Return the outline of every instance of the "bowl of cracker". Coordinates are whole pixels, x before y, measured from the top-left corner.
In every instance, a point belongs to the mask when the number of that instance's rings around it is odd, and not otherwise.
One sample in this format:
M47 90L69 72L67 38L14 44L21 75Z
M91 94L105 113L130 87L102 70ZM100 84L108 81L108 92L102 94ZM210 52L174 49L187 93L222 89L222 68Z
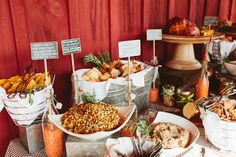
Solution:
M223 150L231 151L236 152L236 101L231 99L223 99L223 100L212 102L211 103L206 105L199 108L201 115L201 117L205 131L206 136L213 145Z

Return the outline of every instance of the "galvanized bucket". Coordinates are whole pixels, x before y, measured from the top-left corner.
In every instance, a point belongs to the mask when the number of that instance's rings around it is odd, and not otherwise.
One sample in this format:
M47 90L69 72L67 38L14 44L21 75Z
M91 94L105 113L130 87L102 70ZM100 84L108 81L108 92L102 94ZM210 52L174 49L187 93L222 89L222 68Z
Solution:
M137 106L138 111L140 111L144 106L145 105L149 103L149 90L151 86L153 80L154 74L155 69L153 69L148 72L147 73L144 78L145 82L145 86L144 87L140 87L132 86L132 93L136 95L135 96L134 102ZM126 106L128 103L128 82L126 85L122 85L112 84L110 87L107 96L101 101L109 104L113 104L117 106Z

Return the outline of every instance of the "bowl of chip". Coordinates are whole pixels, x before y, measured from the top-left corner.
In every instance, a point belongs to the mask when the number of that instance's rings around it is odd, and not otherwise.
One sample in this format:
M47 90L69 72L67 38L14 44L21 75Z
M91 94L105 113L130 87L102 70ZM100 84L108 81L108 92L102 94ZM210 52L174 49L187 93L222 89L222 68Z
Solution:
M205 107L201 107L199 108L201 115L202 122L205 130L205 134L206 136L213 145L223 150L229 151L236 152L236 101L234 100L229 99L225 99L218 102L214 102L210 104Z

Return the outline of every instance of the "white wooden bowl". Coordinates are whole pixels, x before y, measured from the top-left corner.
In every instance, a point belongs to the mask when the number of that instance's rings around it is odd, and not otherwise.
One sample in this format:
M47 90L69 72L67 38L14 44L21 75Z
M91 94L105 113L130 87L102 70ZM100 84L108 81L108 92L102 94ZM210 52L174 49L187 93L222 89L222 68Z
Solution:
M123 116L125 120L123 124L117 128L111 131L100 131L95 133L87 134L78 134L71 132L67 130L63 127L61 122L61 118L63 114L57 115L49 115L49 118L56 126L69 135L82 139L88 140L90 141L94 141L105 138L121 130L127 123L130 119L135 110L136 106L134 105L128 105L130 106L120 107L115 107L122 116Z
M174 155L175 156L176 156L184 152L190 148L197 140L200 134L198 129L193 123L188 120L184 118L170 113L164 112L158 112L156 117L154 121L153 121L151 125L156 123L163 122L167 122L178 125L179 126L190 131L191 135L191 137L188 145L186 148L182 148L164 149L162 150L161 157L169 157ZM137 130L137 135L140 136L140 134Z

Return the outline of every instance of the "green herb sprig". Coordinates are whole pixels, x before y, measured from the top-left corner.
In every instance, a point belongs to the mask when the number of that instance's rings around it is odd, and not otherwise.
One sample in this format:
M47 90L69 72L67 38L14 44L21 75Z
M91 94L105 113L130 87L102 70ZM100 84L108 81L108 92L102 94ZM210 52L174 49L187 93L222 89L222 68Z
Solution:
M45 85L43 84L36 84L36 86L35 87L31 89L26 91L26 94L29 94L29 103L32 105L34 101L33 102L32 95L34 95L34 93L43 89L44 87L45 89Z
M147 125L147 122L144 120L139 120L136 124L135 122L135 127L133 129L134 132L137 128L141 133L142 135L149 136L150 135L150 131Z
M91 54L87 55L86 55L83 61L84 61L85 64L92 63L93 63L100 68L102 64L102 63L95 55Z
M162 94L164 96L173 96L175 93L175 91L171 89L167 89L164 87L161 88L163 89Z
M96 95L95 94L91 94L87 92L85 92L81 94L81 99L82 99L84 103L89 104L94 104L98 103L96 99Z
M108 64L110 61L110 54L107 50L105 53L101 53L99 52L98 54L100 58L102 63L104 62Z
M93 63L94 64L98 67L100 68L102 65L102 63L107 63L107 64L109 63L111 59L110 58L110 54L107 50L105 53L100 52L98 53L98 57L94 56L96 55L90 54L85 56L84 60L83 60L85 64L89 63Z

